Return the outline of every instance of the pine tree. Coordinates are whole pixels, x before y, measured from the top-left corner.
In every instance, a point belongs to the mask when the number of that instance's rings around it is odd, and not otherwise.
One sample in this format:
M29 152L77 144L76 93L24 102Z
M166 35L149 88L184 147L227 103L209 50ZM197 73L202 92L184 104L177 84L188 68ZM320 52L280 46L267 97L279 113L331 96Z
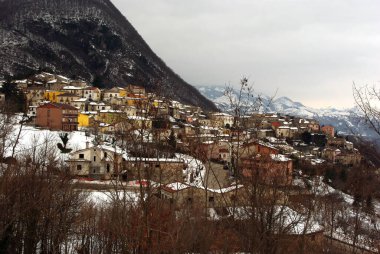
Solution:
M69 141L68 133L61 133L59 136L62 142L63 143L58 143L57 146L60 150L62 154L63 153L66 154L71 152L73 150L69 148L67 148L68 139Z

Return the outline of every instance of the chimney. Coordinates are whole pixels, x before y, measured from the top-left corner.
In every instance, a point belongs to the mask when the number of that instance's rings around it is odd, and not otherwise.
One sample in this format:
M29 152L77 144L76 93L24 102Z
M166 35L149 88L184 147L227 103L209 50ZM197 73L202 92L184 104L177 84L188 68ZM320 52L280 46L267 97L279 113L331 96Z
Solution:
M88 141L86 141L86 149L90 148L89 147L90 142Z

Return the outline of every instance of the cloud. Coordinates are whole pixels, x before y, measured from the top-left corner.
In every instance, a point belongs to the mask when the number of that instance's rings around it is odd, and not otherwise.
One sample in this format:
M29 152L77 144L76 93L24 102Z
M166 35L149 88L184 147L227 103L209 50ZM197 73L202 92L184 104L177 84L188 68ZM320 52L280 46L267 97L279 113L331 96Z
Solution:
M173 69L192 85L223 85L227 83L236 84L244 74L255 82L256 90L272 95L278 87L278 95L286 96L311 106L330 106L343 107L352 105L351 87L354 80L357 84L371 84L379 80L380 56L380 17L377 12L380 8L380 2L369 0L360 1L340 0L268 0L264 1L254 0L195 0L189 1L167 0L111 0L134 26L157 54Z

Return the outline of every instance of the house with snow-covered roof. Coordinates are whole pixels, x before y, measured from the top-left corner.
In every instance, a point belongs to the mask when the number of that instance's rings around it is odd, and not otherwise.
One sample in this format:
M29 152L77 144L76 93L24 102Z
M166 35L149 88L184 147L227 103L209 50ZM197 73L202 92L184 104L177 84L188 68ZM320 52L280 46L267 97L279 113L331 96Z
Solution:
M82 88L81 93L81 97L84 98L88 99L90 101L100 101L101 97L101 90L99 88L91 86L87 86L87 87Z
M234 118L232 115L225 113L215 113L210 115L210 119L213 121L213 125L216 126L222 127L229 126L233 126L234 122Z

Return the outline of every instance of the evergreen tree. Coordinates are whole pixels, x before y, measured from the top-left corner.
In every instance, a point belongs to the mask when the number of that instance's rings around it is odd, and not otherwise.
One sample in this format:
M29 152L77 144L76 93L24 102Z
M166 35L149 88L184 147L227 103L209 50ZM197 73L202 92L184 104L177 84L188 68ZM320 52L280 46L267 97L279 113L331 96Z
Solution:
M12 84L10 80L7 80L4 84L0 91L5 94L5 100L6 104L10 111L15 112L25 112L26 102L23 92L18 89L14 84Z
M168 143L171 148L176 149L176 147L177 143L176 138L174 134L174 131L172 130L168 139Z
M63 152L64 154L69 153L73 150L69 148L67 148L68 139L69 141L68 133L61 133L59 136L62 142L63 143L58 143L57 146L60 150L62 154Z

